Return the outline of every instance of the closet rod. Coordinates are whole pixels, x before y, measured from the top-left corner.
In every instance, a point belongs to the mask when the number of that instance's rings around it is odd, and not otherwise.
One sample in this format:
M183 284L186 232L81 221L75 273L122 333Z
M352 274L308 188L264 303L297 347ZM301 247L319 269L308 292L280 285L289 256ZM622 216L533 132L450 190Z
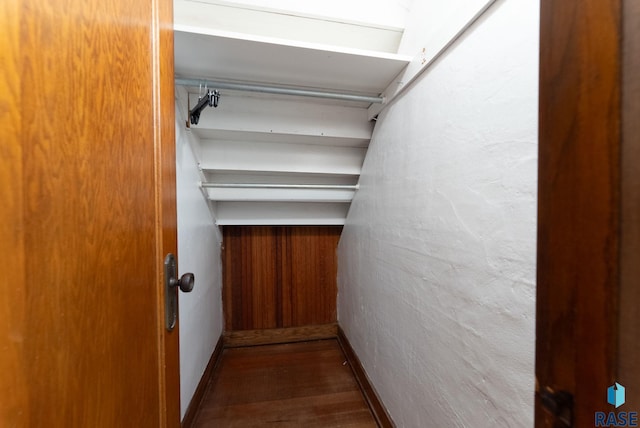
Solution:
M222 188L245 189L310 189L333 190L358 190L360 185L338 185L316 184L280 184L258 183L208 183L202 182L200 187L207 188Z
M199 87L205 85L210 88L257 92L284 95L302 96L347 101L375 103L384 103L384 98L380 97L350 94L309 90L296 88L258 85L242 83L236 83L197 79L175 78L175 84L179 85Z

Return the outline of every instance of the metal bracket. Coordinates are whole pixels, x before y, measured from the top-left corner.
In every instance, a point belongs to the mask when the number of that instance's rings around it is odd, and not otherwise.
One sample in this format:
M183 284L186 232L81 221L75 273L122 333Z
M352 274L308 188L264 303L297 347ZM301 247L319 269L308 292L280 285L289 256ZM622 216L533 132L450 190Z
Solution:
M200 115L203 109L207 107L207 106L217 108L219 102L220 94L218 90L208 90L204 96L200 97L198 102L194 108L189 111L189 116L191 124L197 125L199 121Z

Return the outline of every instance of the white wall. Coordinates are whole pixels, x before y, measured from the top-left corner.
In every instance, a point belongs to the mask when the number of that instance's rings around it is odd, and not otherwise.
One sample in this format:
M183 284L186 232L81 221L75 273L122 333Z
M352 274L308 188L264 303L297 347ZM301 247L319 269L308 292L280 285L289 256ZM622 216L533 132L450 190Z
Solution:
M183 417L221 334L223 329L221 292L222 272L220 253L221 235L208 208L206 201L198 186L200 178L192 148L195 142L188 140L198 138L184 128L185 120L177 104L176 109L177 191L178 237L178 261L179 275L188 272L195 273L195 287L191 293L180 293L179 300L180 349L181 401L181 417Z
M367 0L334 0L312 1L288 0L200 0L208 3L245 5L245 6L288 11L314 16L324 16L336 19L357 22L364 22L395 27L404 27L405 18L410 0L378 0L374 2Z
M537 158L538 1L501 0L379 117L360 180L361 190L356 194L339 246L339 321L398 427L529 427L533 425ZM420 31L416 17L406 32Z
M423 49L427 50L427 56L438 51L453 38L458 31L492 0L449 0L445 1L435 0L413 0L405 24L408 29L405 33L398 50L399 54L416 55Z

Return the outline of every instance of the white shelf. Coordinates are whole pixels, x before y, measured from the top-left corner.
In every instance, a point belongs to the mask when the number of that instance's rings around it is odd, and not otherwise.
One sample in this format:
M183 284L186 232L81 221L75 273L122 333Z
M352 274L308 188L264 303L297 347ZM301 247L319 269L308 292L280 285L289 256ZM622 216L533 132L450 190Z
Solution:
M276 39L180 25L176 25L174 30L175 50L175 71L177 76L187 78L204 78L273 84L278 85L341 91L352 93L373 94L380 94L413 58L408 56Z
M297 144L238 142L231 144L225 142L204 144L200 149L200 166L202 170L233 170L251 172L263 172L268 171L282 173L325 174L360 175L366 149L364 148L319 146L321 145L301 145Z
M298 189L240 189L218 188L206 188L210 200L220 202L224 201L239 202L295 202L350 203L355 195L355 191L351 190Z
M354 147L365 148L369 146L370 138L327 136L300 134L264 132L236 130L222 129L214 129L198 128L194 126L192 129L206 145L206 140L237 142L274 143L317 145L337 147Z
M359 176L356 174L349 174L319 173L280 172L268 171L225 170L217 169L215 170L203 170L204 176L207 182L216 183L260 183L283 184L298 184L302 183L307 184L344 185L357 185Z
M377 50L387 52L397 52L404 30L397 26L398 20L381 19L370 20L371 15L367 16L368 10L360 10L355 20L347 18L339 11L331 10L334 14L338 11L338 16L307 14L311 2L299 2L302 7L298 10L281 10L259 6L238 5L218 0L174 0L174 22L179 25L185 25L262 36L363 49Z

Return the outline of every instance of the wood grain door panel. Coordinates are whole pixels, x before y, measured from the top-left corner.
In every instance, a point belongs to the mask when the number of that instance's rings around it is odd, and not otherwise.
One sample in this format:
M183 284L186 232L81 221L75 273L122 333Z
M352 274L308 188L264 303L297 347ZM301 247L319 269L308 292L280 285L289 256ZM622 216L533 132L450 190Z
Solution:
M13 254L9 260L17 274L4 275L0 307L11 308L0 344L8 353L3 362L1 384L12 389L10 402L2 405L2 426L93 427L158 427L179 425L177 337L165 335L162 312L162 253L175 250L175 171L173 103L173 52L171 31L172 11L171 1L153 0L139 2L83 0L58 1L28 0L2 3L0 25L10 36L2 41L3 62L9 64L2 77L2 194L9 199L0 210L3 254Z

